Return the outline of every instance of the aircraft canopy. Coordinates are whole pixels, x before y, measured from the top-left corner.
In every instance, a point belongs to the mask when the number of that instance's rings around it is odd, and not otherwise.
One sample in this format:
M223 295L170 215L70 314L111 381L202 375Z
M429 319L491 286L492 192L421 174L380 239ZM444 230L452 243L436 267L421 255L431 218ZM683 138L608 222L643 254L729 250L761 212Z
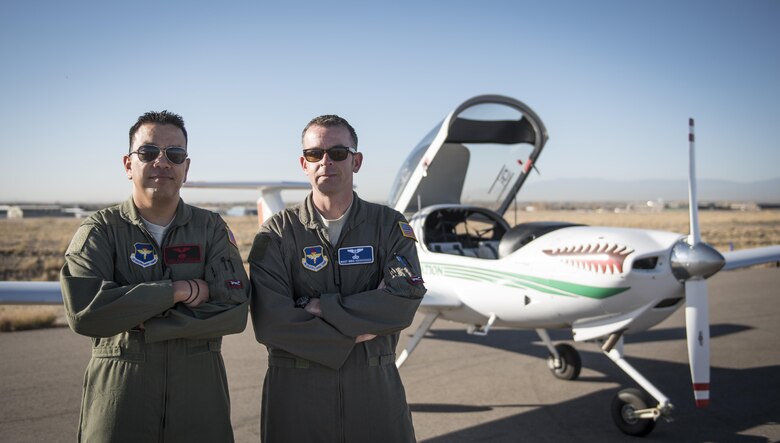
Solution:
M461 105L424 137L402 165L391 190L389 205L402 212L407 213L435 204L470 204L490 208L503 215L522 185L547 140L546 130L537 115L523 103L508 97L489 95L472 98Z

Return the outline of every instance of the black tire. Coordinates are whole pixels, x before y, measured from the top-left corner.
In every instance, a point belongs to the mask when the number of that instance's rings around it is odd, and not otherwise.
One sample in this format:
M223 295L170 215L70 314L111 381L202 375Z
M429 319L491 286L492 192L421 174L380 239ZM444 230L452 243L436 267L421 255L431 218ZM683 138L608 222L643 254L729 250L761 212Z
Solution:
M614 422L619 429L626 434L639 437L648 435L655 427L656 421L652 419L643 419L631 417L633 411L649 408L655 402L649 396L642 391L632 388L621 390L614 398L611 405L611 414Z
M556 378L566 380L573 380L577 379L580 373L582 364L578 351L570 345L566 344L556 344L555 348L560 357L561 365L558 369L554 365L554 358L551 354L548 358L548 365L552 373Z

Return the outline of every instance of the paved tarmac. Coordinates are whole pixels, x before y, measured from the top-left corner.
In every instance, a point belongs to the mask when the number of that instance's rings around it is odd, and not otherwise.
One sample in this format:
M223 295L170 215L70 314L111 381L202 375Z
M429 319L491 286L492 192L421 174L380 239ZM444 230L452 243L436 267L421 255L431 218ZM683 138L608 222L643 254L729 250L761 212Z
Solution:
M546 366L546 350L533 332L497 328L486 337L467 336L464 326L439 320L401 370L419 441L432 442L621 442L642 440L625 436L613 425L609 410L613 396L621 389L636 385L592 344L576 343L583 362L583 370L578 381L563 381L553 378ZM710 279L710 295L712 379L711 407L697 410L693 404L685 341L684 314L682 309L652 330L626 338L625 350L630 362L675 403L674 422L659 422L645 442L780 442L780 407L776 402L780 387L780 269L764 268L723 272ZM75 440L84 369L89 355L89 340L64 328L0 334L0 442L67 442ZM254 341L251 328L245 333L225 338L223 353L228 372L233 408L233 422L237 442L259 442L260 391L266 365L266 351ZM552 331L553 340L568 340L570 332ZM401 345L405 343L412 328L404 334Z

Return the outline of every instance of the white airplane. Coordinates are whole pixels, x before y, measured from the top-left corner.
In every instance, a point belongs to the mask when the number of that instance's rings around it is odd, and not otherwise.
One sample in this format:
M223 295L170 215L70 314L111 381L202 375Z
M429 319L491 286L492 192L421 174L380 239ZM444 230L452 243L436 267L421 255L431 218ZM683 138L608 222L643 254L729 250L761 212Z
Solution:
M626 361L623 351L623 334L648 330L685 304L689 353L696 406L705 406L709 400L709 334L706 279L721 269L732 269L780 260L780 246L720 253L700 240L696 198L692 122L690 142L690 235L650 230L584 226L558 222L523 223L510 227L504 216L534 166L548 138L543 122L527 105L509 97L490 95L472 98L456 108L419 143L403 164L391 190L389 204L409 217L417 236L419 256L428 291L419 308L425 317L396 362L400 368L438 318L464 323L472 334L487 335L493 326L535 330L550 352L548 364L554 377L570 380L578 378L582 364L577 350L565 343L553 344L546 330L556 328L571 329L575 341L598 342L603 352L647 392L627 388L619 393L611 404L613 420L622 431L631 435L647 435L660 417L670 419L673 407L669 399ZM283 189L309 189L307 182L227 182L219 183L193 182L186 186L261 190L257 211L261 221L283 207L279 192ZM0 282L0 303L19 303L20 295L5 295L22 288L26 302L40 302L45 294L61 302L58 282L39 283Z
M627 362L623 350L623 335L646 330L667 318L684 304L686 308L687 339L695 402L701 408L709 402L709 329L706 279L722 269L731 269L780 260L780 246L721 253L701 241L698 220L694 164L693 120L690 120L690 235L651 230L585 226L559 222L520 223L510 228L504 216L534 166L548 138L543 122L527 105L509 97L491 95L472 98L455 109L420 142L401 167L390 194L389 205L406 214L416 210L409 220L418 238L418 252L427 292L418 310L426 315L395 364L400 368L438 317L465 324L471 334L487 335L493 325L535 330L549 351L549 367L556 378L575 380L581 371L581 360L576 350L568 344L553 344L546 330L554 328L571 329L575 342L592 341L600 345L602 352L650 395L633 388L619 392L611 405L613 421L624 433L641 437L652 431L658 418L670 418L673 406L669 399Z

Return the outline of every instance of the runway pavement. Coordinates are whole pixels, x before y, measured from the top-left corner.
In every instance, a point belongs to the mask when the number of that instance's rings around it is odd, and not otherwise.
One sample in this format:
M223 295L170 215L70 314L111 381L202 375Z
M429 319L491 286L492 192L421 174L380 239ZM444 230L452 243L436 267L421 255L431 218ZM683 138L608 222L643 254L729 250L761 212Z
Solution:
M641 440L625 436L612 424L609 405L618 390L636 385L591 344L575 344L583 360L583 370L578 381L563 381L553 378L546 366L546 351L534 332L496 328L486 337L467 336L464 326L439 320L401 370L419 441L433 442L516 441L543 442L620 442ZM780 268L761 268L719 273L710 280L710 297L712 378L711 407L704 409L694 408L685 342L684 313L682 309L652 330L626 338L625 352L630 362L671 399L675 406L674 422L659 422L645 442L780 442L780 406L775 402L780 392ZM89 355L89 340L64 328L0 334L0 442L66 442L75 440L84 369ZM266 364L265 349L255 342L250 328L243 334L226 337L223 349L231 391L233 424L238 442L259 442L260 391ZM569 340L570 332L553 331L553 340ZM400 346L407 340L412 328L405 333Z

